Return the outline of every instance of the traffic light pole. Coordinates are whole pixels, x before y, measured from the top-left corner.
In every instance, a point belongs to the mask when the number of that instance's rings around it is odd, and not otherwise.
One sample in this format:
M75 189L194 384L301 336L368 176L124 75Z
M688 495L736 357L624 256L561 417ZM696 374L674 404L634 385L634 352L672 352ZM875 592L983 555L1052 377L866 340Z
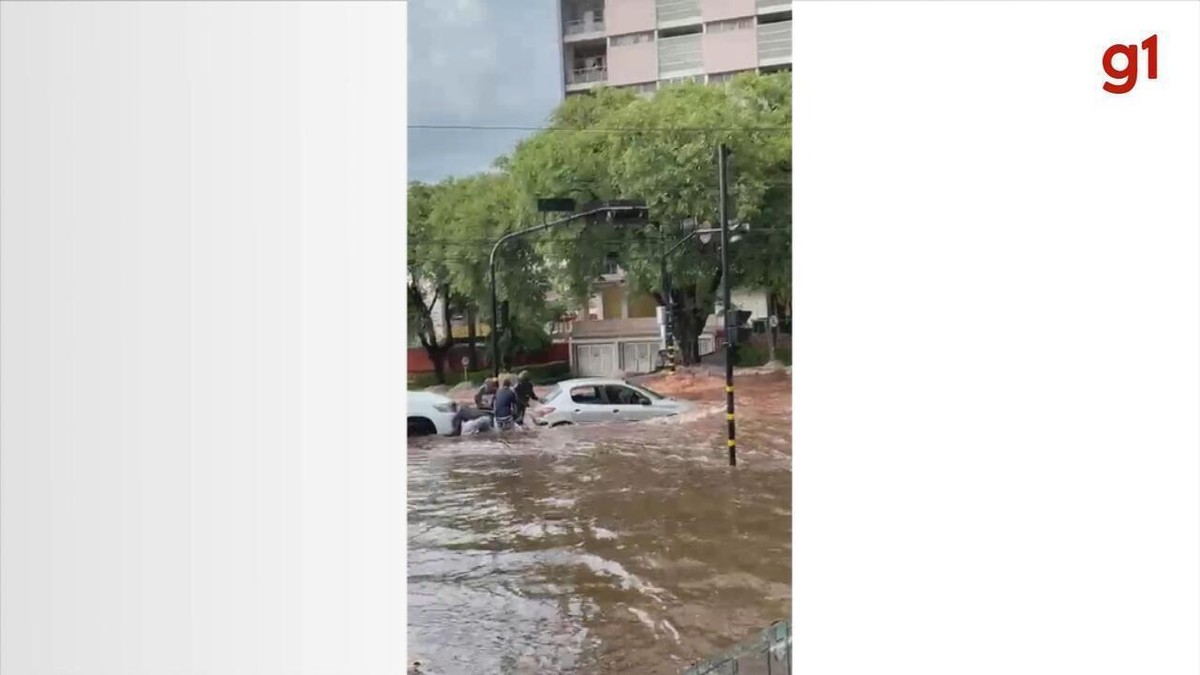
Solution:
M708 234L714 234L720 232L719 227L693 230L661 254L660 267L660 279L663 290L663 303L666 314L666 324L667 328L670 372L675 374L679 350L676 333L675 318L675 308L673 298L673 287L670 276L668 263L672 254L697 235Z
M660 258L660 277L663 309L664 309L663 323L664 329L664 349L666 350L670 372L674 374L676 367L674 350L673 317L674 310L672 298L673 294L669 277L667 263L667 253L663 251Z
M498 307L496 269L496 254L500 247L509 240L535 233L563 224L603 213L608 214L611 218L613 214L625 212L645 212L645 206L629 203L610 204L571 215L560 219L507 234L496 241L491 250L489 258L491 320L491 337L493 376L498 377L500 373L499 344Z
M729 462L730 466L736 466L736 431L733 377L734 362L733 333L736 329L732 324L731 297L731 287L729 271L728 175L728 161L729 151L725 144L718 145L719 197L721 252L721 268L723 292L723 309L725 329L725 358L726 402Z

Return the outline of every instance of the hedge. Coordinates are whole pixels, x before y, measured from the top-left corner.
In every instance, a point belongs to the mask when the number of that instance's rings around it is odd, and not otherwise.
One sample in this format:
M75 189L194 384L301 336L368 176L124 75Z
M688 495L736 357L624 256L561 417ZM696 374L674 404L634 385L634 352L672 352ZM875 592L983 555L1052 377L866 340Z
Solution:
M737 348L735 364L738 367L756 367L764 365L769 361L769 349L752 345L742 345ZM777 348L775 353L776 359L786 365L791 365L791 358L790 349L782 348Z
M537 385L553 384L570 376L570 366L568 362L560 361L543 364L521 366L517 371L524 370L529 372L531 381ZM409 387L413 389L424 389L438 384L435 373L429 373L409 374L408 379ZM490 369L467 372L465 380L474 383L481 383L493 374ZM460 369L446 371L446 384L451 387L464 381L464 372Z

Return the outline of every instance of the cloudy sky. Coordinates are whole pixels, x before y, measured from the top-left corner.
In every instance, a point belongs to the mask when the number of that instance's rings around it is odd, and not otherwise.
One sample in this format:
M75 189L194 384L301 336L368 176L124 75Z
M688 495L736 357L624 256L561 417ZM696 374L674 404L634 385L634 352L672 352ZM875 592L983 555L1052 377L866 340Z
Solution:
M410 0L408 47L408 113L410 125L429 124L535 126L543 124L561 98L556 0ZM485 130L435 130L409 129L409 179L429 182L485 170L495 158L511 150L517 141L531 132Z

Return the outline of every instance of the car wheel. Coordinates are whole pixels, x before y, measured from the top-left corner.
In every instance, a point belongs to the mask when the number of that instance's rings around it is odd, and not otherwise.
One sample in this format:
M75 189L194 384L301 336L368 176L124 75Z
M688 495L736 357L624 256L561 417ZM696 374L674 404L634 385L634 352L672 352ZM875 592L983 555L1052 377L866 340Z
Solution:
M410 417L408 420L408 436L415 436L436 435L437 431L436 427L432 421L427 418L421 417Z

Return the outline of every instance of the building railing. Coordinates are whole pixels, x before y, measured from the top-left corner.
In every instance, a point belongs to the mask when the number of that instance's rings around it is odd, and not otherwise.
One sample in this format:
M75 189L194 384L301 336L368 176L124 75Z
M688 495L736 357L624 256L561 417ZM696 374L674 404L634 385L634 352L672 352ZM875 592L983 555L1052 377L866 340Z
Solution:
M607 79L607 70L606 66L599 66L597 67L585 68L572 70L569 79L569 84L582 84L598 82L605 82Z
M758 25L757 44L758 57L760 61L771 59L790 58L792 53L791 37L792 21L785 21Z
M564 22L564 35L568 36L596 32L603 32L605 29L605 23L601 16L591 20L581 19L571 20Z
M722 655L694 665L683 673L686 675L733 675L739 673L760 673L774 675L791 675L791 640L790 621L782 621L773 625L754 638L739 645Z

